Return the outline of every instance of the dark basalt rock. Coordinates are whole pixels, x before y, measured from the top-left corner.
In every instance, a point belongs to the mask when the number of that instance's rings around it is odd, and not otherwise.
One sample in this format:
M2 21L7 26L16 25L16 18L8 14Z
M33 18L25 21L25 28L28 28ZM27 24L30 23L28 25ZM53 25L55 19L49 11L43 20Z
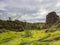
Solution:
M49 14L46 16L46 21L45 28L48 28L55 24L57 21L58 19L59 21L59 16L55 13L57 12L52 11L54 12L47 13Z

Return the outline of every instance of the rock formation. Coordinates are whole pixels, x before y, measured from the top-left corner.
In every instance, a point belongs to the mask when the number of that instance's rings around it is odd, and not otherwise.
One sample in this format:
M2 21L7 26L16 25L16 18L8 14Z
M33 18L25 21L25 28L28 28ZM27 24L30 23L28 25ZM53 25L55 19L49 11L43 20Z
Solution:
M49 14L46 16L46 22L45 27L48 28L52 26L54 24L59 20L59 16L55 13L57 12L52 11L54 12L47 13Z

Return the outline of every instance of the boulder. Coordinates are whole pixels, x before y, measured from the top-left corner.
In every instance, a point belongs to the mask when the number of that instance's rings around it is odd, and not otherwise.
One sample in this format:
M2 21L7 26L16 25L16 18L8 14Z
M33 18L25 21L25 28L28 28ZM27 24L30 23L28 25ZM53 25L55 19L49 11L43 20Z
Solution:
M52 11L54 12L47 13L49 14L46 16L46 22L45 27L48 28L55 24L59 19L59 16L55 13L57 12Z

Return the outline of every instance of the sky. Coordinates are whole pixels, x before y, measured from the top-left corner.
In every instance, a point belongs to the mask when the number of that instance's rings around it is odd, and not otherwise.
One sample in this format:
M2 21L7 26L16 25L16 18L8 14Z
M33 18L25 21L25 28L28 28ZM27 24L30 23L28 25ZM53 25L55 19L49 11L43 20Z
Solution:
M60 15L60 0L0 0L0 19L6 20L6 18L7 20L9 16L10 17L14 20L19 19L17 20L24 21L33 23L38 22L45 22L46 18L46 16L49 12L53 11L57 12L57 13L60 17L59 13Z

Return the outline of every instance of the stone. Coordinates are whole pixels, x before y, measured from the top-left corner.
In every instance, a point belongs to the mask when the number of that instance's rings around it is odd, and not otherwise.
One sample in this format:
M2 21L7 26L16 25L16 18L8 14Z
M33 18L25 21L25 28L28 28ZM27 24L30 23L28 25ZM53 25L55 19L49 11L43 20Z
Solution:
M46 22L45 27L48 28L55 24L59 19L59 16L55 13L57 12L52 11L54 12L47 13L49 14L46 16Z

